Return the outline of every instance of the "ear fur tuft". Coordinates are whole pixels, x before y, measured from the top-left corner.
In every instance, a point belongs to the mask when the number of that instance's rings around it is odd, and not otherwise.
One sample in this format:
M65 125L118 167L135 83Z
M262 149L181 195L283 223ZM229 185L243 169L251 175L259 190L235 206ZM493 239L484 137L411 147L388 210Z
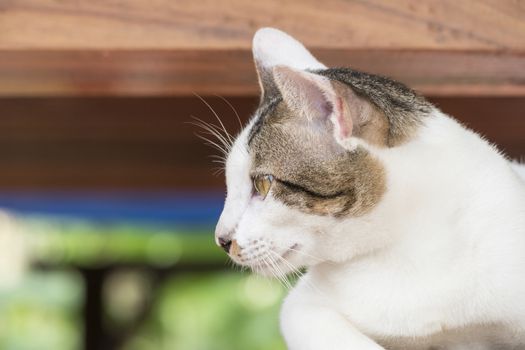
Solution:
M321 63L298 41L286 33L274 28L261 28L255 34L253 40L253 55L255 60L260 67L270 68L279 65L283 65L302 70L311 69L326 69L327 67Z
M253 40L252 49L260 87L262 94L262 98L267 95L271 95L275 87L272 75L272 68L279 65L286 66L301 70L312 69L324 69L327 67L321 63L298 41L289 35L277 29L271 28L261 28L255 34Z

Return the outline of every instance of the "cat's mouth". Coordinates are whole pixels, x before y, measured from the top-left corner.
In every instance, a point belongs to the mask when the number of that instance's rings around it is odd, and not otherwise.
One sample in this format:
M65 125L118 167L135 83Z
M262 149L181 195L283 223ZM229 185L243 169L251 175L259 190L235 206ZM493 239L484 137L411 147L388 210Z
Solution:
M280 256L285 259L291 255L298 250L299 246L299 245L297 242L290 247L284 251L284 253Z

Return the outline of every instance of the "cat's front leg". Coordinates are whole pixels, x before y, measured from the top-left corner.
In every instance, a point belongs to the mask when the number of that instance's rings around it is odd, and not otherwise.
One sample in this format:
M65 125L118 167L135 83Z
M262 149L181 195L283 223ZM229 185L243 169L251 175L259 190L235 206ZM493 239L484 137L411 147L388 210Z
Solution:
M314 292L299 284L288 296L283 304L281 311L281 329L289 350L316 350L320 349L335 350L383 350L385 349L363 334L339 313L331 308L320 303Z

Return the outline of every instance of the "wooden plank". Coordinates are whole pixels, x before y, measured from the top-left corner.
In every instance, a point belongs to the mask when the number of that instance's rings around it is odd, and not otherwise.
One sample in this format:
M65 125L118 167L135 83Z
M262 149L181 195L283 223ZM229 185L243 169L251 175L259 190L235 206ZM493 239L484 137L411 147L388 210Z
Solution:
M252 96L259 93L250 50L41 50L0 50L0 96L183 96L195 93L206 95ZM426 95L525 96L525 51L453 50L406 50L384 49L367 50L353 49L314 49L315 54L330 66L350 66L361 70L392 77L405 83Z
M202 131L190 123L193 116L218 124L211 110L196 97L186 98L18 98L0 99L0 168L4 169L0 174L0 188L21 190L89 188L96 189L161 189L165 188L196 189L222 188L224 181L223 176L213 176L219 164L212 162L210 155L218 155L217 151L207 145L194 134ZM205 98L222 118L227 129L233 134L240 128L234 112L227 103L216 97ZM229 98L235 107L245 121L256 106L256 99Z
M224 175L213 176L216 166L208 155L219 154L194 135L199 129L189 124L192 114L209 122L216 122L212 113L197 97L177 98L0 98L0 190L79 189L125 190L132 189L154 190L171 189L224 189ZM525 119L522 114L525 109L525 98L441 98L431 98L438 106L501 147L509 156L516 157L525 155ZM206 97L208 101L221 118L229 132L235 135L240 128L234 113L225 102L215 97ZM258 102L256 97L229 98L244 123L250 116Z
M0 5L0 48L74 49L248 49L254 32L259 27L274 26L297 36L309 46L324 48L340 48L463 49L505 49L520 50L525 48L525 6L523 1L509 0L484 0L468 1L446 0L356 0L352 1L340 0L304 0L300 1L282 0L249 1L241 0L200 1L188 0L133 0L119 1L97 0L84 1L62 0L1 0Z
M0 0L0 96L70 96L89 95L124 96L181 96L193 93L245 96L258 94L250 51L251 38L258 27L275 26L291 33L311 48L330 66L350 65L363 70L392 76L429 95L525 95L525 2L512 0L442 1L397 0L324 0L321 7L317 0L292 1L274 0L260 1L226 0L217 1L169 0L86 1L56 0Z

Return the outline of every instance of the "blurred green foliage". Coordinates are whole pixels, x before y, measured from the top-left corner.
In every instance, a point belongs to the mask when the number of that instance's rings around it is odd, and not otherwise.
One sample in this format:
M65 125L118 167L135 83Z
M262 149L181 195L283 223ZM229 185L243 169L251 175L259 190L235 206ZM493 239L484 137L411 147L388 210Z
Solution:
M191 263L195 264L210 263L217 263L224 264L227 260L224 252L215 246L213 238L212 229L208 227L178 227L143 225L124 223L94 223L87 221L35 218L23 220L24 229L30 237L28 241L32 259L52 264L71 264L79 266L100 266L118 263L146 263L155 266L169 266L179 263Z
M174 277L162 288L152 316L137 335L126 345L125 350L176 349L209 350L261 350L270 349L274 350L285 349L279 335L278 326L278 308L284 292L275 282L252 276L230 273L209 273L201 275L186 274Z
M62 349L79 349L82 333L82 326L79 319L79 309L81 305L83 284L81 278L76 273L68 271L59 271L55 272L33 272L26 274L21 284L15 287L0 291L0 349L9 350Z
M116 328L138 312L141 302L149 297L154 297L151 311L138 329L125 343L124 350L242 350L285 349L278 328L278 310L285 292L279 283L249 274L233 271L227 267L224 253L214 245L211 230L206 228L172 228L123 224L98 224L82 221L35 218L24 221L30 261L40 266L49 265L45 270L32 270L25 275L21 284L8 290L0 291L0 349L15 350L75 350L81 348L83 330L81 313L84 297L84 282L73 267L89 267L110 266L127 263L166 268L180 264L187 266L203 264L217 264L225 267L217 272L184 272L171 274L157 290L151 290L146 268L118 273L107 281L104 291L109 329Z

